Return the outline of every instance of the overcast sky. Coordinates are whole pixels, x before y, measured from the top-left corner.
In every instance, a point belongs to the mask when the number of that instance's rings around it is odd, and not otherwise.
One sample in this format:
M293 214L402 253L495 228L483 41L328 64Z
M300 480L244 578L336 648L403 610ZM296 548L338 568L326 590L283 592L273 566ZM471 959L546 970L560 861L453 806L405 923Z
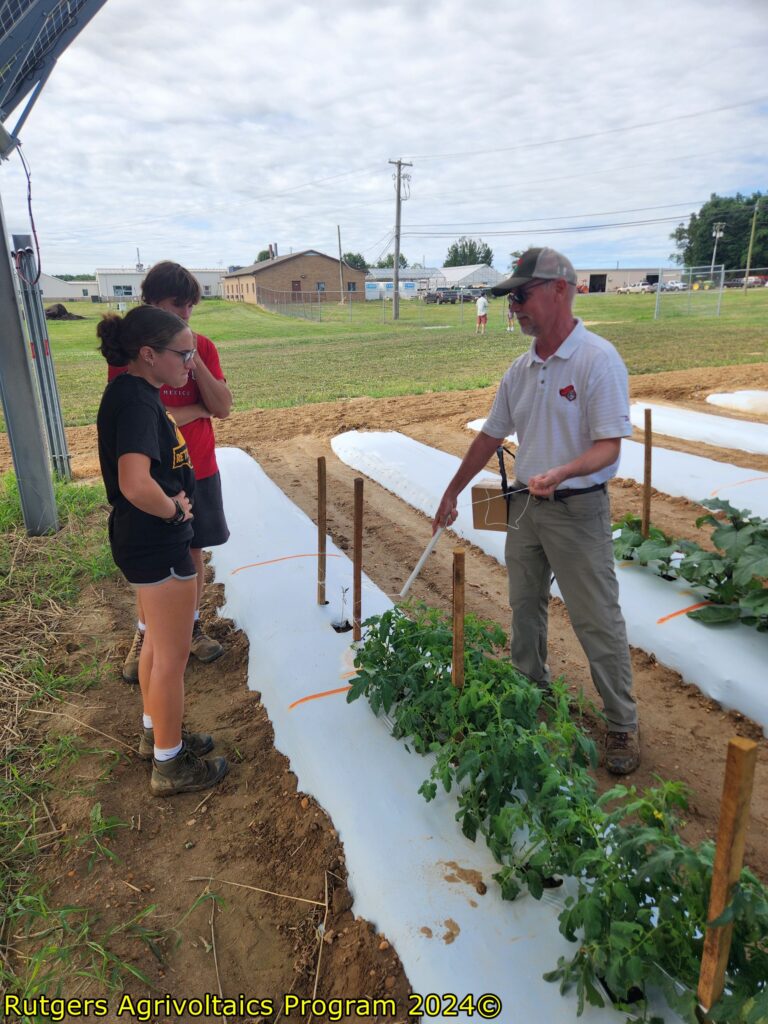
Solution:
M46 272L83 272L135 263L137 246L145 266L167 257L197 268L248 264L272 241L282 254L310 247L335 254L339 224L344 251L362 252L371 263L391 249L394 215L393 158L411 162L401 248L409 261L442 266L449 243L463 234L488 241L498 270L507 270L510 251L541 243L561 248L580 266L660 266L674 248L668 234L711 195L766 190L768 135L768 10L765 0L645 0L641 3L492 0L316 0L312 4L271 0L109 0L60 59L20 135L31 168L34 210ZM25 180L16 154L0 167L0 190L10 231L28 232ZM665 222L577 231L573 227L661 219Z

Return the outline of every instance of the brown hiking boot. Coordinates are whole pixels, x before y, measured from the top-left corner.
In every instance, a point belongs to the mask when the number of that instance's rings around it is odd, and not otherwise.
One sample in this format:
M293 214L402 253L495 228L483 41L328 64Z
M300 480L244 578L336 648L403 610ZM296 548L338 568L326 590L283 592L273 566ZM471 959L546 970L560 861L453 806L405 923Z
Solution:
M190 650L192 654L203 664L207 664L216 660L224 654L224 649L222 645L215 640L207 636L203 631L200 621L196 620L194 624Z
M213 738L207 734L189 732L183 726L181 735L183 744L196 756L201 757L213 749L215 744ZM152 760L154 752L154 732L152 728L144 728L138 750L139 757L144 760Z
M137 628L133 640L131 647L125 660L122 669L122 677L125 682L134 684L139 682L139 660L141 651L143 644L145 633Z
M606 734L605 747L605 767L611 773L617 775L624 775L634 772L640 765L640 755L639 730L623 732L615 732L611 731Z
M228 761L223 757L217 757L207 760L197 757L185 744L179 753L171 760L160 762L153 759L153 765L150 786L152 796L165 797L188 792L193 792L209 788L215 785L225 777L229 769Z

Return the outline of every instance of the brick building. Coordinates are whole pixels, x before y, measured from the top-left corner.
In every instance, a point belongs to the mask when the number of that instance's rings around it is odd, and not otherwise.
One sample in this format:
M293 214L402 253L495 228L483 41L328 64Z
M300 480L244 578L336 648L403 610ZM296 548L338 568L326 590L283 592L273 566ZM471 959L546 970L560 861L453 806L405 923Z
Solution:
M269 306L276 302L340 301L339 260L312 249L266 260L224 275L222 282L222 294L225 299L248 302ZM340 262L345 298L354 301L364 301L366 272Z

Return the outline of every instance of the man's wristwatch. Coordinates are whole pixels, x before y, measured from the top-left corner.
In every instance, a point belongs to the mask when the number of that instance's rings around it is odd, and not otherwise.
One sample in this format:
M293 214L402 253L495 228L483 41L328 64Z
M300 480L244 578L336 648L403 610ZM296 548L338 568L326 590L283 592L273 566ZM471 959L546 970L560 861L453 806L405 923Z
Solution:
M178 499L173 499L175 505L176 511L174 515L163 520L167 525L177 525L183 522L186 514Z

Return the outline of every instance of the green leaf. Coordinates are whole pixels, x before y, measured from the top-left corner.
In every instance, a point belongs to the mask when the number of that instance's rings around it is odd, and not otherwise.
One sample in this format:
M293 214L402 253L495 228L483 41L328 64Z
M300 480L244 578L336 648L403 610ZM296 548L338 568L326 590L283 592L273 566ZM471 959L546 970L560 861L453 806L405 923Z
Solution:
M677 547L674 543L670 544L656 540L648 539L641 544L635 551L635 557L642 565L652 561L660 561L666 564L669 560L677 551Z
M687 613L687 617L706 624L715 625L738 621L740 614L738 605L711 605L706 607Z
M768 1024L768 988L764 988L760 994L756 995L749 1008L746 1018L746 1024Z
M533 898L538 900L542 897L544 888L542 877L538 871L530 869L525 873L525 879L530 893Z
M734 582L741 586L746 586L754 577L761 580L768 579L768 546L757 544L752 544L745 548L737 560L733 575Z

